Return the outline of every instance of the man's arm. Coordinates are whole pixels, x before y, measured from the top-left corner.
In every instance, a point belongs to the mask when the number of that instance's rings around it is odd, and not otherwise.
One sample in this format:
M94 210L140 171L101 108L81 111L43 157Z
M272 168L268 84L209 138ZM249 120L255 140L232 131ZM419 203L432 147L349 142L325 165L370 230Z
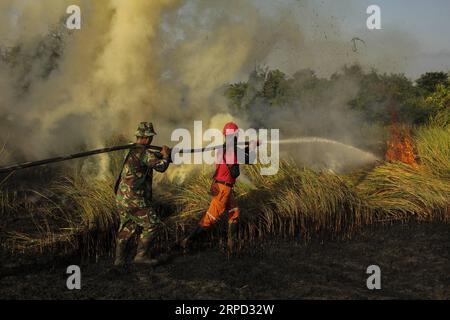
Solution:
M162 158L158 157L155 153L148 150L146 152L145 162L149 169L153 169L157 171L162 173L166 171L169 166L170 162L169 159L170 155L170 151L167 146L163 146L163 150L161 152Z

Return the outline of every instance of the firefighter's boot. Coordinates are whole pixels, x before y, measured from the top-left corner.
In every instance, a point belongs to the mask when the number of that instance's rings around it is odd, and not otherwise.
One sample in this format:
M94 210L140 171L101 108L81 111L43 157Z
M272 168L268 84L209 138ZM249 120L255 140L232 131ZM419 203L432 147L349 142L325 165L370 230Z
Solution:
M116 245L116 250L115 257L114 266L119 267L123 267L126 265L127 261L126 262L127 258L127 245L126 241L121 241L117 240Z
M202 227L198 226L194 230L194 231L181 241L180 246L184 249L186 249L190 244L193 241L197 239L203 234L205 233L206 229Z
M232 254L235 252L236 248L237 241L238 235L238 224L236 223L229 223L228 226L228 231L227 248L228 254Z
M135 264L139 264L151 266L154 266L158 264L158 260L150 258L148 252L149 246L151 242L151 239L139 239L138 242L137 251L133 261Z

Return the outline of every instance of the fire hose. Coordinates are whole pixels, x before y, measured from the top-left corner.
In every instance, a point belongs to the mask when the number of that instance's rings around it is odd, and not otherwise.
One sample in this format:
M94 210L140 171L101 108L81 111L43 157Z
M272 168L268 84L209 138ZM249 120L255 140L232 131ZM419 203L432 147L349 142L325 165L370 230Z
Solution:
M72 154L36 161L25 162L4 167L0 168L0 174L9 173L15 171L38 166L59 162L100 154L129 149L136 149L143 148L148 149L158 154L162 149L162 147L153 145L144 145L133 143L125 145L117 146L98 149ZM214 150L224 148L225 145L217 145L208 147L188 149L175 149L171 150L171 154L176 153L192 153L213 151ZM250 144L247 142L243 143L238 143L238 145L243 145L247 146Z

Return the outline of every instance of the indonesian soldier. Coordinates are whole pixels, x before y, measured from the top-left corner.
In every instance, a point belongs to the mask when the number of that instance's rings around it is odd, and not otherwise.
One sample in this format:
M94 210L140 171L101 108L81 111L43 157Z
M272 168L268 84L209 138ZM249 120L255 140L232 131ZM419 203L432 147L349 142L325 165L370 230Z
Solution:
M136 143L143 147L131 149L125 158L121 174L116 183L116 202L120 217L120 225L117 238L115 266L123 266L132 260L136 263L153 265L158 261L150 258L149 249L156 231L161 225L161 221L152 208L152 182L153 170L160 172L165 172L169 166L170 150L167 146L163 146L161 152L157 153L145 148L146 145L150 145L153 139L156 134L153 127L152 123L145 122L141 122L136 132ZM135 242L137 240L137 249Z

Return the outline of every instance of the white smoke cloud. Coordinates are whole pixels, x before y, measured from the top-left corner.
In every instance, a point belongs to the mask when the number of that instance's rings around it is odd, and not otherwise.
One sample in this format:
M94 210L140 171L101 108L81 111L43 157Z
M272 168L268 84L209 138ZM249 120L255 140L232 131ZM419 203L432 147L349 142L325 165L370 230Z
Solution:
M351 43L342 42L336 37L318 43L310 31L309 7L293 8L291 2L274 7L269 13L256 1L182 0L106 0L102 1L80 0L3 0L0 5L0 42L2 46L0 66L0 133L14 151L14 156L7 161L23 158L35 159L54 154L101 146L114 134L121 134L131 139L138 121L153 121L158 134L155 143L169 143L170 132L177 127L191 128L194 120L202 120L217 127L221 125L214 116L228 112L222 93L225 84L241 79L259 64L269 64L292 71L296 68L319 67L331 73L339 69L344 62L354 62L356 55L351 55L349 59L340 58L333 60L331 56L317 53L334 52L336 57L347 57ZM63 26L66 7L73 4L79 5L82 10L82 30L69 32Z

